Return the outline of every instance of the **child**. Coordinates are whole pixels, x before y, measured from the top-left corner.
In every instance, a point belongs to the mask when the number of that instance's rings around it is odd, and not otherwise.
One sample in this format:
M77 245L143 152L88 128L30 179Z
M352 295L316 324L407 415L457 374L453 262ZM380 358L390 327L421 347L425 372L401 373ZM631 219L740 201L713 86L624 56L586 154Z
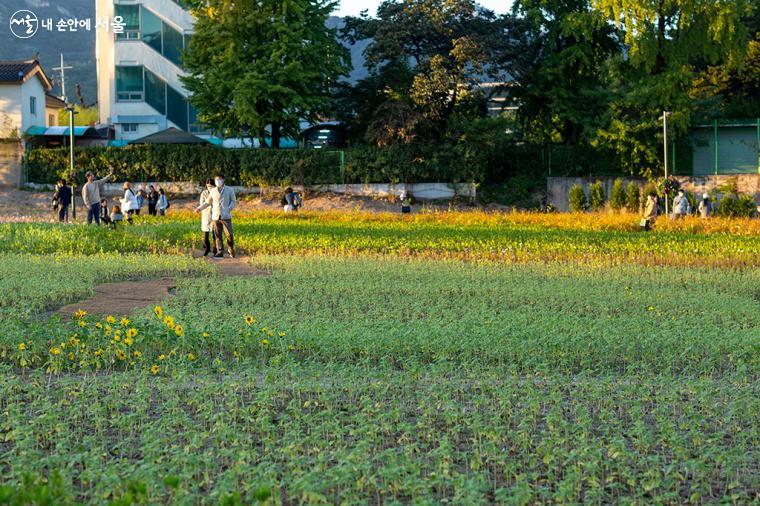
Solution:
M110 224L111 222L108 211L107 201L105 198L101 198L100 203L100 220L106 224Z
M116 225L124 220L124 216L119 205L114 205L110 216L110 220L112 227L116 228Z

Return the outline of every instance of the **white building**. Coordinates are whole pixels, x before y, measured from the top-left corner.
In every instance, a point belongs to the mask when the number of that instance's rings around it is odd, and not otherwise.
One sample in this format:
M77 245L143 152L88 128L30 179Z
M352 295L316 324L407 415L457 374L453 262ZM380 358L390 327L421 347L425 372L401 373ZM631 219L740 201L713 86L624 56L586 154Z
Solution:
M133 140L172 127L195 133L201 132L196 120L196 111L187 101L187 92L178 78L185 73L180 64L180 54L189 41L195 21L190 13L182 8L180 0L96 0L96 18L112 20L120 16L125 26L122 34L117 34L111 29L97 31L96 49L100 122L113 125L116 140Z
M19 61L0 61L0 138L20 138L30 127L48 127L49 114L57 114L57 106L52 99L49 108L47 94L52 89L52 85L37 59Z

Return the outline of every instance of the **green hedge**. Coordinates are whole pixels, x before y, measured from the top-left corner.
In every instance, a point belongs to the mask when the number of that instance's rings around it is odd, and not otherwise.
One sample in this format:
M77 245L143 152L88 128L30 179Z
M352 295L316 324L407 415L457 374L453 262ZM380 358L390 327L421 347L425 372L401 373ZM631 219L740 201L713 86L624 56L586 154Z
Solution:
M224 174L230 184L276 186L289 184L378 183L460 182L499 183L520 175L541 179L547 175L574 175L595 169L590 165L580 165L581 160L587 162L595 160L586 149L558 146L538 146L501 142L485 145L476 145L460 142L421 146L359 147L345 150L343 168L339 152L308 149L226 149L210 146L186 145L137 145L126 147L99 147L75 148L75 162L80 184L86 171L91 170L97 174L106 174L111 168L118 180L149 181L200 181L219 173ZM50 184L60 177L69 178L69 153L66 148L56 149L37 148L27 152L25 159L27 181Z

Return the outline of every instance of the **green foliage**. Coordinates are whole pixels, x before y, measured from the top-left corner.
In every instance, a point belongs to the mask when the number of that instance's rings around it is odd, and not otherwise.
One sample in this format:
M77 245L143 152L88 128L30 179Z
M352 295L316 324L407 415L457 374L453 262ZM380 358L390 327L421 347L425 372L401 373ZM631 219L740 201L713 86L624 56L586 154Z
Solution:
M605 192L604 187L601 181L597 181L589 186L589 205L592 211L599 211L604 209L606 201L606 196Z
M731 217L752 217L757 212L756 209L757 206L753 197L749 195L725 195L719 202L715 209L714 213L716 216Z
M76 113L74 117L74 122L75 126L90 126L99 122L99 110L97 105L83 108L79 105L75 105L75 109ZM58 113L58 125L69 126L69 112L65 109L61 109Z
M602 127L611 92L605 67L609 58L618 53L620 49L614 27L602 13L591 8L588 0L574 0L559 2L548 2L544 0L518 0L513 9L523 17L521 34L527 47L516 57L521 64L511 66L517 72L520 85L515 92L521 104L518 114L524 127L526 137L534 142L545 143L563 143L575 145L589 145L596 137L597 130Z
M219 0L188 0L196 20L193 37L182 59L189 74L181 78L190 95L190 102L199 110L199 120L224 136L257 136L262 142L271 135L271 145L278 149L281 136L299 137L301 120L314 121L327 111L332 87L339 76L347 72L350 65L348 51L337 42L335 30L328 28L325 23L336 4L326 1L293 0L288 2L264 0L254 4Z
M570 188L569 195L569 204L571 212L582 212L586 211L588 207L588 203L586 193L582 185L574 185Z
M628 212L634 213L638 213L640 208L641 198L641 194L639 186L633 182L629 182L626 188L625 202L625 206Z
M626 192L624 188L622 179L619 178L614 181L610 197L610 206L613 210L618 211L622 210L626 205L627 198L626 197Z

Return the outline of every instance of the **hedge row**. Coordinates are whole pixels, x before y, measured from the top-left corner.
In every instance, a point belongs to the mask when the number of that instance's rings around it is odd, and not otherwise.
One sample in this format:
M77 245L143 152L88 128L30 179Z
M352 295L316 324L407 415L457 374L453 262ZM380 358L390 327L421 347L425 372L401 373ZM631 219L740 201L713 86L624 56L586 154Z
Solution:
M101 175L112 169L118 179L140 181L200 181L219 173L223 173L230 183L251 186L276 186L290 184L310 185L340 183L501 182L522 173L539 179L547 175L573 175L591 168L580 164L581 160L590 161L597 159L584 150L501 143L483 146L461 143L411 147L401 146L384 148L362 147L345 150L343 165L340 152L309 149L272 150L268 149L224 149L211 146L185 145L136 145L125 148L109 147L75 148L75 161L78 182L82 182L84 173L89 170ZM27 181L50 184L61 177L70 178L68 149L37 149L28 151L25 158Z

